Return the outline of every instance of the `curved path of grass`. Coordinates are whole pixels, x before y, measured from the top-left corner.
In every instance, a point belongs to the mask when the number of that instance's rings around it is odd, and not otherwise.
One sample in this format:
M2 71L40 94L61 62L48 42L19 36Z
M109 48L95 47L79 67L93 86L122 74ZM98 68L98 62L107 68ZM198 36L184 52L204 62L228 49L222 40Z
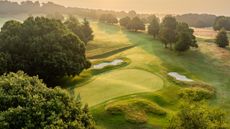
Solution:
M144 70L132 69L126 69L122 70L119 70L103 74L96 76L94 80L83 86L75 89L75 93L78 94L80 93L83 102L87 102L90 106L93 106L114 98L118 97L137 93L148 92L153 92L159 90L164 87L163 86L163 80L159 77L149 72L143 71Z

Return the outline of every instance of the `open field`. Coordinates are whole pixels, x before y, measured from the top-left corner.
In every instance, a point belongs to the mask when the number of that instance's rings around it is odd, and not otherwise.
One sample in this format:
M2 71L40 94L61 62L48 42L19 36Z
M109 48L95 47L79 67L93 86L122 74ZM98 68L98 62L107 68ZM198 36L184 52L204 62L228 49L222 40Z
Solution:
M217 32L212 29L214 28L191 28L194 29L194 34L196 37L208 39L214 39L216 37L217 33Z
M202 41L204 40L199 41L199 48L190 50L190 51L183 53L177 53L164 48L162 44L157 40L152 39L152 37L142 33L135 33L120 29L120 27L111 25L101 24L93 22L92 25L95 30L95 40L88 45L88 55L93 56L99 55L94 61L101 60L99 61L107 60L111 58L115 58L124 57L130 59L130 64L124 67L107 71L107 72L96 75L84 82L76 85L74 90L76 95L80 92L83 102L88 102L91 106L91 110L98 124L98 128L108 128L112 129L123 128L125 129L130 128L158 128L167 124L171 112L165 117L149 116L148 122L139 126L130 124L124 120L124 117L120 116L112 116L106 113L104 107L112 101L121 99L122 98L139 97L150 100L159 104L163 108L170 111L176 111L178 104L177 91L182 86L180 86L169 79L167 75L168 72L177 72L190 78L196 81L202 81L213 86L217 89L217 97L209 102L216 106L220 106L230 114L230 97L229 92L230 78L226 78L230 76L230 63L228 60L230 57L229 50L218 48L213 44ZM136 46L117 52L113 52L118 47L123 48L130 45ZM104 52L110 54L100 57Z

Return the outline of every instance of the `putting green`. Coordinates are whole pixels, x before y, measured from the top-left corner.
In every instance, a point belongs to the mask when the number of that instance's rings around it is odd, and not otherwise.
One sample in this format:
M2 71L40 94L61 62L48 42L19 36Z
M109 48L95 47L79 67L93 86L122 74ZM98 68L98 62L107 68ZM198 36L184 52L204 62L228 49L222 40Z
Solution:
M127 95L144 92L153 92L159 90L164 87L163 86L163 80L159 77L149 72L143 71L144 70L132 69L123 69L125 70L120 70L114 71L96 76L93 81L90 82L81 87L76 88L75 90L75 94L80 94L83 102L87 102L90 106L93 106L114 98Z

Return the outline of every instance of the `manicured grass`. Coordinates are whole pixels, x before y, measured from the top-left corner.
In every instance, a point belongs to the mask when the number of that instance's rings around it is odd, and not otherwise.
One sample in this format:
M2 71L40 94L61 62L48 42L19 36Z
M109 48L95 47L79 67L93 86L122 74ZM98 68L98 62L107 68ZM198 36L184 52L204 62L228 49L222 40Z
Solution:
M92 106L91 110L99 128L120 129L157 128L164 127L168 123L168 118L164 118L155 116L149 116L147 124L132 124L126 121L124 117L120 116L112 116L107 113L104 108L109 102L121 99L128 99L133 97L133 96L147 99L156 103L163 108L168 110L170 114L178 110L178 91L182 85L175 83L167 77L167 72L177 72L197 81L205 82L215 87L217 91L217 97L209 102L213 105L220 106L223 110L227 111L227 116L230 120L230 87L230 61L229 63L230 55L229 49L218 49L215 44L206 43L208 40L198 39L199 45L199 49L192 49L184 53L178 53L164 48L161 42L152 38L153 37L143 33L137 33L121 30L119 26L108 25L97 23L93 23L95 34L95 40L89 44L87 53L94 56L113 51L117 49L132 45L136 47L125 50L118 53L112 53L109 58L122 57L128 58L131 63L127 66L100 74L96 75L86 83L76 85L75 92L77 96L79 90L84 102L88 102ZM162 86L153 88L151 84L157 82L161 82ZM100 60L107 60L107 56L100 58ZM133 72L129 72L130 69L138 71ZM105 103L106 100L110 100L109 101Z
M151 73L144 71L136 69L126 69L122 70L118 70L100 75L95 77L93 80L83 86L79 87L80 88L75 89L76 94L80 93L83 102L86 102L91 106L101 103L114 98L131 94L139 93L144 92L151 92L156 91L162 88L163 88L163 81L157 76Z
M106 25L101 23L93 22L92 23L92 27L94 31L94 36L95 34L94 40L89 43L88 42L87 49L87 56L89 57L93 57L97 55L101 55L112 51L121 49L129 46L132 45L125 36L125 35L120 34L122 33L121 29L116 26ZM103 28L111 28L113 29L104 30L100 29Z

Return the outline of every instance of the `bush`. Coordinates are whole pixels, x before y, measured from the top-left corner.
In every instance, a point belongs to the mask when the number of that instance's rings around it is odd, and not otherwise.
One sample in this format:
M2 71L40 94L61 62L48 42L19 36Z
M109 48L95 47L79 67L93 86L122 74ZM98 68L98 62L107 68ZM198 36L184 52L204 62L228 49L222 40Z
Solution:
M200 101L206 99L210 99L215 96L215 92L213 91L208 90L203 88L195 87L191 88L186 88L182 89L179 93L180 98L186 99L194 101Z
M224 113L218 109L210 108L207 104L203 103L196 103L192 102L194 103L183 103L183 104L179 112L175 115L173 117L170 121L170 123L166 129L229 129L229 127L227 125L225 117L225 113Z
M0 79L0 128L9 129L33 128L40 129L60 128L67 129L77 129L81 128L94 129L94 122L91 115L89 113L87 105L83 109L79 100L75 100L68 92L59 88L50 89L46 87L44 83L36 77L30 77L22 72L16 73L10 73L6 75L1 76Z

